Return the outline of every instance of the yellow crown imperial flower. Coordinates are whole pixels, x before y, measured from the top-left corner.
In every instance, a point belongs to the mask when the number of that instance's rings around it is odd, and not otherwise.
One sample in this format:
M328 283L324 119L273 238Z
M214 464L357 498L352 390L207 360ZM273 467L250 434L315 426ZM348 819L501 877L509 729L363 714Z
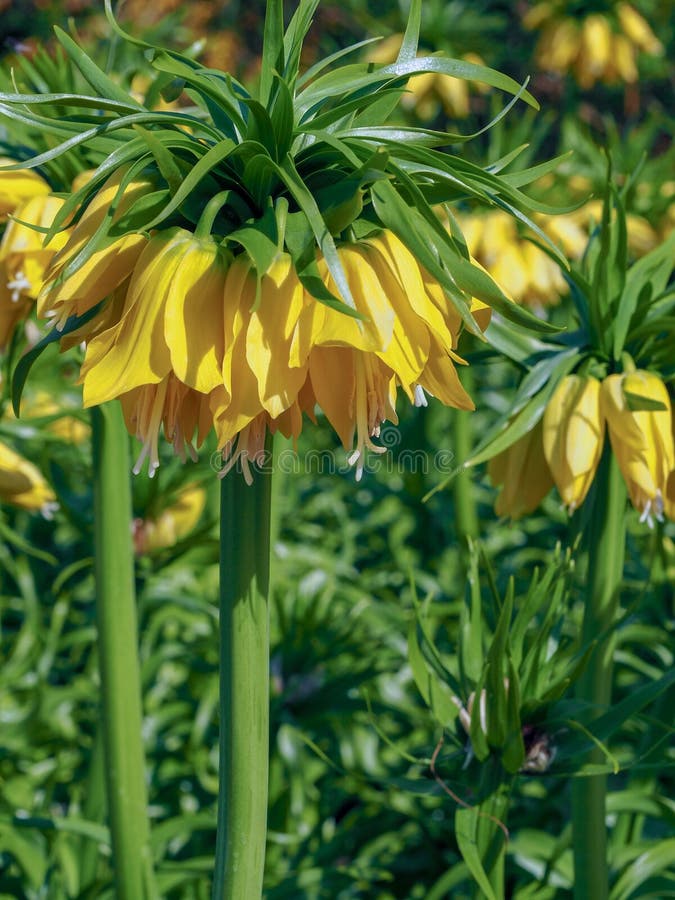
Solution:
M600 400L600 382L592 376L568 375L561 380L545 410L542 422L543 450L557 488L566 507L571 513L583 502L593 481L602 452L605 427Z
M0 442L0 501L31 511L42 511L47 518L51 515L56 505L56 496L38 469L31 463L4 443Z
M0 222L31 198L37 196L45 196L50 193L51 189L48 183L37 173L31 169L6 170L2 171L2 167L15 164L16 160L5 157L0 157Z
M64 202L61 198L49 195L41 195L32 198L16 210L8 224L0 243L0 262L8 279L8 286L13 293L15 303L22 296L36 298L41 288L46 270L54 255L67 242L69 232L63 231L58 233L45 245L45 231L37 229L49 229Z
M488 463L488 473L493 485L502 487L495 504L495 512L500 516L507 516L516 519L533 511L541 502L553 485L553 479L543 450L542 435L542 419L534 427L504 451L494 456Z
M661 521L669 476L675 465L672 426L672 406L667 389L658 375L645 371L611 375L603 381L601 392L603 413L607 421L611 445L626 484L632 504L641 514L641 520L652 524L653 516ZM662 409L631 409L632 397L639 404L639 397L662 404Z
M383 452L374 442L385 419L396 423L395 405L397 388L401 386L412 404L425 404L425 389L447 404L470 410L474 406L459 382L454 363L462 360L453 353L460 327L459 315L450 309L441 289L396 236L386 230L367 240L340 245L338 252L358 312L365 317L362 322L310 297L302 286L287 254L279 254L258 285L252 264L243 253L230 266L225 287L225 348L222 383L210 394L215 430L228 462L225 471L246 452L250 458L258 457L264 446L264 422L297 438L302 414L318 403L340 438L361 477L366 451ZM328 290L337 291L323 258L317 261ZM482 304L475 304L484 328L489 320ZM232 443L241 432L235 454Z
M613 51L603 79L607 83L613 83L621 81L631 84L638 80L638 72L636 60L635 48L628 38L622 34L614 34L613 39Z

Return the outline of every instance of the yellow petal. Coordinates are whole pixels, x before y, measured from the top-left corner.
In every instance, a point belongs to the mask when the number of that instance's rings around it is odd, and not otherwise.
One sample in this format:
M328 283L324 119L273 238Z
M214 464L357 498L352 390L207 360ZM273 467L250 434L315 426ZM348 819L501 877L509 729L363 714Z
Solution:
M489 462L488 471L492 483L496 486L503 486L495 505L495 511L499 516L507 515L514 519L531 512L538 506L553 485L553 480L544 454L542 440L542 419L535 426L515 443Z
M348 348L334 347L317 347L312 352L309 362L309 370L312 389L318 403L346 449L351 449L354 434L355 424L354 398L355 392L355 374L353 353Z
M83 397L85 407L98 404L145 384L157 384L171 372L171 356L164 334L165 308L176 266L166 266L165 255L170 248L185 241L185 232L176 229L158 235L149 242L140 258L136 273L130 285L122 318L116 325L92 339L88 345L85 360L81 369L81 380L84 385Z
M184 242L172 245L165 254L167 270L172 273L167 288L167 297L164 321L164 338L169 349L173 371L182 382L200 392L207 393L222 382L224 315L224 294L228 261L223 250L211 239L198 240L187 237ZM157 289L149 286L148 291Z
M432 341L429 357L424 369L419 378L419 384L427 391L446 405L461 409L470 410L475 409L475 405L466 391L462 386L451 358L440 345Z
M562 379L548 404L543 417L543 443L544 453L558 490L566 506L573 510L583 502L592 483L602 453L605 426L600 401L600 384L596 378L571 375Z
M394 322L394 311L373 269L364 258L362 250L358 245L342 245L338 251L357 310L366 317L365 321L358 321L331 308L326 308L323 325L317 337L318 344L350 346L362 350L383 350L387 348L392 338ZM338 297L339 293L324 261L320 259L319 268L324 271L328 289Z
M0 220L5 218L32 197L50 194L51 189L49 185L41 176L31 169L19 169L10 171L0 171ZM17 161L7 157L0 157L0 170L3 166L15 164Z
M291 258L288 254L281 254L261 280L259 305L251 314L246 337L246 359L257 379L261 404L273 419L279 416L292 405L306 378L306 367L292 367L290 363L291 344L298 320L304 308L304 291L295 271Z
M30 462L5 444L0 442L0 500L27 510L37 510L46 508L56 500L54 493L38 469Z
M638 371L630 374L608 376L602 383L602 403L607 420L612 448L627 486L632 504L648 518L653 514L660 516L670 474L675 467L675 452L673 448L672 419L672 407L668 391L660 378L655 374L643 371ZM661 410L630 410L624 391L660 402L666 408Z

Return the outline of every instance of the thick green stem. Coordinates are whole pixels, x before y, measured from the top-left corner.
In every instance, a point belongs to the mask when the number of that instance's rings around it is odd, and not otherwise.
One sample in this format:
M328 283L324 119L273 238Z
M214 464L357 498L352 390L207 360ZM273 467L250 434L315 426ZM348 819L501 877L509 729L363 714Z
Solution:
M239 473L233 471L223 479L221 496L220 627L220 759L216 862L212 900L259 900L262 894L267 822L269 740L269 578L272 475L268 472L257 473L253 485L248 486Z
M625 544L625 517L626 489L615 459L607 443L598 471L591 499L592 508L586 534L588 564L583 631L584 642L596 640L617 620L619 591L623 571ZM605 822L606 808L606 775L575 779L572 788L574 869L575 873L574 895L577 900L606 900L608 895L607 834ZM601 639L577 688L577 696L595 706L600 714L611 702L612 662L615 643L614 635ZM588 757L589 762L605 762L601 751L596 749Z
M111 403L92 410L94 483L96 605L108 814L111 832L116 900L146 900L157 897L152 866L142 732L141 686L138 653L138 636L134 581L134 562L131 529L130 467L127 434L119 404Z
M487 767L484 777L486 782L484 789L490 792L479 804L480 815L476 822L476 842L481 861L495 896L500 900L505 897L505 867L507 844L507 820L511 793L514 781L513 777L506 775L500 767ZM484 896L479 889L476 894L477 900Z
M477 835L477 842L485 870L496 897L502 899L505 895L505 866L507 843L507 838L505 832L512 782L506 781L500 785L491 797L480 805L480 810L484 815L478 820Z

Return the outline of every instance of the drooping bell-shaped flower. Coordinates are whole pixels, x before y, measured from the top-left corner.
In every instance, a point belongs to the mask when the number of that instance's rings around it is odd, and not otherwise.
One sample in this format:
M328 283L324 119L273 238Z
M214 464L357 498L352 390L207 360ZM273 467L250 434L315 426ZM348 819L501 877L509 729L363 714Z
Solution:
M6 166L16 164L16 160L6 157L0 157L0 223L4 220L18 208L34 196L45 196L51 192L50 186L34 169L1 170Z
M51 226L63 203L63 199L47 194L37 194L15 210L0 241L0 349L6 345L18 323L27 317L43 284L46 271L55 253L64 245L68 238L68 231L59 232L45 244L45 230Z
M625 2L620 2L617 6L617 12L621 28L628 40L637 47L650 55L661 56L664 52L664 47L644 17L631 5Z
M33 464L4 443L0 442L0 501L31 511L42 511L47 518L54 511L56 498L53 491L40 472Z
M542 419L534 427L505 450L493 457L488 464L488 472L493 485L502 487L495 504L495 513L515 519L534 511L553 486L553 478L544 453L542 439Z
M630 373L614 374L603 380L601 393L602 407L607 423L611 445L626 484L632 504L641 514L641 520L651 524L653 517L661 520L664 508L664 499L670 474L675 467L675 453L673 448L672 407L667 389L659 376L650 372L640 370ZM639 409L640 397L661 404L661 409ZM632 402L638 405L637 409L631 409Z
M600 401L600 382L594 376L566 375L559 383L545 410L543 418L543 446L544 454L556 485L565 506L572 512L583 502L593 481L602 452L604 442L605 424Z

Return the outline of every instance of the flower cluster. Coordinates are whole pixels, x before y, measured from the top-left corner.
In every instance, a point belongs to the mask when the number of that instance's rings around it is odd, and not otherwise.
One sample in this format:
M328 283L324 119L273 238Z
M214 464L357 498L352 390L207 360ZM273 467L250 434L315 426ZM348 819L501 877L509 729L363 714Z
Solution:
M356 314L319 302L304 289L288 253L279 250L266 272L260 274L245 251L233 256L210 231L170 228L112 238L81 266L72 266L84 244L91 240L122 186L125 172L119 169L96 193L60 251L53 258L38 299L38 312L62 327L70 317L96 313L69 338L87 343L81 374L85 407L120 398L129 428L144 444L136 471L147 457L151 475L159 464L159 428L185 458L213 427L226 460L223 475L238 461L250 481L249 462L260 458L268 431L298 438L304 412L311 417L318 403L335 430L361 475L366 450L384 452L374 441L384 420L396 421L395 404L399 387L414 405L426 404L425 391L457 408L474 408L457 375L455 363L464 361L455 353L461 322L439 285L392 232L384 229L357 241L339 243L337 252L355 302ZM129 182L112 218L121 217L134 201L151 191L152 185L142 180ZM319 256L316 264L323 283L330 293L338 293L325 261ZM479 325L486 328L490 310L476 300L472 308Z
M561 380L537 425L506 450L490 460L489 473L494 484L504 486L497 500L496 512L517 517L534 510L554 483L570 514L582 504L593 482L602 453L607 429L612 450L625 481L632 504L640 512L642 521L662 520L664 512L671 518L675 517L675 453L673 447L673 416L670 396L661 378L650 372L639 370L606 376L602 381L590 375L568 375Z
M501 210L490 210L483 213L478 212L457 216L472 257L483 265L494 279L515 302L537 308L556 305L569 290L560 265L532 241L520 234L516 220ZM569 261L578 261L586 249L590 233L602 219L602 201L598 199L585 203L575 211L557 216L535 216L534 221L546 236L562 249ZM631 257L640 258L658 245L660 237L647 219L634 213L626 213L627 245ZM672 225L664 220L662 229L664 239L672 230Z
M620 82L634 83L638 80L637 57L640 51L653 56L663 55L664 48L645 19L630 4L623 2L616 4L616 16L593 11L581 19L565 13L565 4L546 0L532 8L524 17L525 28L541 30L535 53L537 64L544 70L561 75L572 71L580 87L587 89L599 81L610 84Z
M284 32L283 3L268 4L260 78L251 91L230 74L212 70L174 51L153 49L151 65L162 88L168 75L186 89L186 105L171 107L172 86L160 104L161 87L143 97L112 80L66 33L55 32L69 61L88 83L88 93L3 94L7 117L29 129L37 152L19 165L83 172L93 162L98 168L50 200L31 236L44 254L28 276L28 255L14 255L12 282L54 326L36 349L58 340L62 349L81 346L84 356L79 375L87 408L119 397L129 430L143 442L135 472L147 461L151 475L159 464L160 432L184 459L214 430L226 473L237 464L250 482L250 463L260 459L270 432L298 439L304 420L320 408L337 433L360 477L367 452L383 452L376 442L383 421L396 421L396 398L400 390L411 404L425 405L427 393L462 410L474 407L456 371L458 338L463 326L478 334L487 327L491 308L526 328L544 331L549 327L513 303L468 252L460 235L444 229L434 210L463 196L475 199L499 198L500 206L527 221L528 198L507 179L444 152L450 136L438 131L384 124L415 78L467 79L505 90L536 106L534 99L513 80L477 63L417 54L422 5L415 3L393 63L355 62L337 69L333 64L351 47L301 73L302 48L317 4L300 4ZM124 33L106 2L110 26L125 42L140 43ZM521 185L553 168L546 164L525 172ZM46 115L49 119L50 147L39 144ZM62 105L72 111L64 125Z

